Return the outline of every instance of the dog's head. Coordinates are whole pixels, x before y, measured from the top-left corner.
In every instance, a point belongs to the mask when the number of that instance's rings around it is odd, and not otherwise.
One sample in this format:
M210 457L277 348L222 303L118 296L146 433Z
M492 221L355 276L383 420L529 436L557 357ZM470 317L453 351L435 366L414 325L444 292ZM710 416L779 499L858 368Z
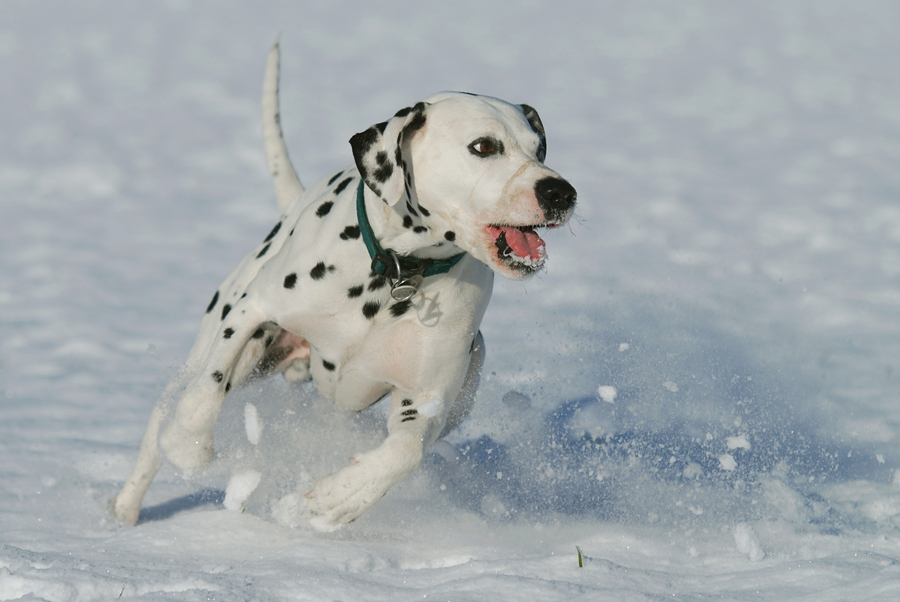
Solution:
M490 97L448 92L434 96L351 138L355 161L366 184L389 206L402 214L410 235L419 234L422 243L415 242L417 256L447 256L463 249L499 273L511 279L525 279L541 269L546 259L545 244L536 230L561 226L572 216L577 193L569 183L543 164L546 148L544 128L536 111L527 105L515 105Z

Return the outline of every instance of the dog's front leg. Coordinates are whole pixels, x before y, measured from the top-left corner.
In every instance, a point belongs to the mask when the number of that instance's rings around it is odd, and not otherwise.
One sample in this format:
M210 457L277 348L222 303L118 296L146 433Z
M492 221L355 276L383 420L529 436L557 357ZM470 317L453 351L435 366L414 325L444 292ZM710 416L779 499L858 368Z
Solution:
M444 402L438 398L394 388L392 392L392 404L388 420L389 435L381 445L373 450L357 454L351 458L352 464L336 473L319 478L306 495L313 517L311 521L314 527L323 530L333 530L353 520L375 505L392 486L416 470L424 457L424 447L441 431L446 414Z

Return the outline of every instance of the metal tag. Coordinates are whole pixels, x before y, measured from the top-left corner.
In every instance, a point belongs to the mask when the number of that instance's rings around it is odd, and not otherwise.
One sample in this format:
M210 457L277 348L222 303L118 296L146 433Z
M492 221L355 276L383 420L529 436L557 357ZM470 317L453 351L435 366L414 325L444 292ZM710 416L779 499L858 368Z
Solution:
M391 290L391 295L394 300L399 301L404 301L408 300L416 294L424 279L421 275L416 274L407 278L399 280L392 285Z

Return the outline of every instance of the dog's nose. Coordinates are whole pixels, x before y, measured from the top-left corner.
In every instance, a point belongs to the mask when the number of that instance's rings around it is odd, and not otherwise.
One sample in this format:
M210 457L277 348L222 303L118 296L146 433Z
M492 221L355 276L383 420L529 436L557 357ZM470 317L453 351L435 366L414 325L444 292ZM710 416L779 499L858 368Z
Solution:
M547 177L535 182L535 192L538 203L544 213L547 220L562 220L575 203L577 195L576 190L566 181L560 178L552 177Z

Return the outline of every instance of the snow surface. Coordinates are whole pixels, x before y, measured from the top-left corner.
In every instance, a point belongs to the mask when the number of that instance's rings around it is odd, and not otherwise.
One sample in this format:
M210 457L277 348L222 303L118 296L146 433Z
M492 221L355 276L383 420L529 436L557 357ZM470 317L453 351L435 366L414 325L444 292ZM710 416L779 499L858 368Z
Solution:
M0 500L0 600L866 600L900 600L900 35L900 4L893 2L502 2L76 2L7 0L0 5ZM578 219L547 236L548 270L527 283L498 281L483 327L488 354L476 409L464 425L429 453L421 470L391 491L372 511L339 532L321 535L295 519L305 486L383 437L383 409L345 416L306 386L275 379L235 392L216 431L219 457L210 475L187 482L166 467L150 489L138 527L119 527L105 510L131 466L152 405L187 353L210 295L239 259L268 233L278 214L261 147L259 101L266 51L282 35L282 116L292 158L305 184L349 163L348 137L439 89L473 90L537 107L549 134L548 162L579 189Z

